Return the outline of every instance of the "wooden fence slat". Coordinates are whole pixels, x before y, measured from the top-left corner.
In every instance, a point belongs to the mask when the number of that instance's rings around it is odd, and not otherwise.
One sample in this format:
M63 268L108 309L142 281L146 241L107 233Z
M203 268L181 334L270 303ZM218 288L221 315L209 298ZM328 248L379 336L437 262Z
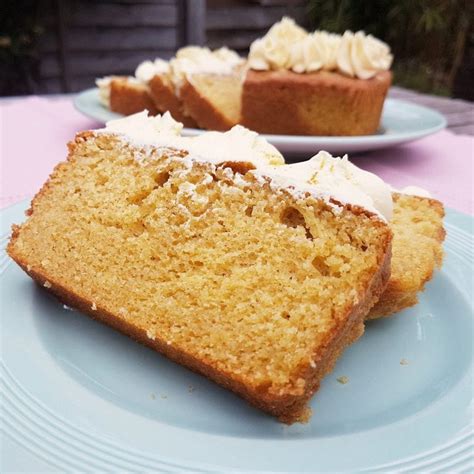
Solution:
M261 32L254 30L246 31L248 30L234 30L232 31L207 31L207 40L206 44L211 48L217 48L223 46L228 46L229 48L241 51L246 51L254 40L263 35Z
M56 32L52 29L49 29L43 33L39 38L38 43L38 48L40 53L48 53L57 52L59 48L58 43L58 37Z
M136 68L140 62L149 59L153 59L157 57L169 58L175 51L162 51L154 49L149 51L117 52L89 55L78 53L70 58L70 68L75 76L86 75L93 75L128 74L133 75Z
M177 33L175 28L155 28L145 27L122 30L123 29L95 28L82 28L72 27L67 30L66 36L67 50L72 51L113 51L122 50L159 49L175 49L177 45Z
M69 25L74 26L103 26L107 27L154 26L175 26L178 22L177 9L175 4L164 5L146 4L138 7L136 4L114 3L107 4L90 2L85 9L84 5L78 4L69 12Z
M49 78L41 81L41 93L44 94L50 94L59 93L63 92L62 82L60 78ZM71 88L71 91L75 90Z
M151 4L164 4L162 5L171 4L175 4L177 0L100 0L101 2L106 4L109 3L117 4L115 3L126 4L142 5Z
M208 9L207 16L207 30L211 30L248 29L267 29L284 16L292 16L298 23L303 24L307 23L304 8L272 7L265 8L253 6L242 6L238 7Z
M97 76L119 74L132 75L140 62L158 57L169 58L174 54L174 50L166 50L150 49L152 50L132 51L116 51L100 53L101 52L79 52L73 53L68 56L68 66L72 77L87 75L92 75ZM61 76L61 69L57 55L49 54L43 58L40 68L40 74L42 78L47 79Z
M203 45L206 43L206 24L207 20L206 13L206 0L184 0L184 19L186 31L184 40L186 44Z

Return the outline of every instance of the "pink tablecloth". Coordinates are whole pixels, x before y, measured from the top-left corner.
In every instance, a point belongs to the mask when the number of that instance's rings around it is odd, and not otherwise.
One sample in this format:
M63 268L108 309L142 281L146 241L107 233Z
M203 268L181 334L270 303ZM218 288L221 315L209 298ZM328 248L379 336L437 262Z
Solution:
M98 123L86 118L74 109L71 98L57 98L53 99L30 97L0 104L0 127L1 175L0 207L4 207L31 196L38 190L56 164L66 158L66 143L72 139L77 131L100 127ZM434 135L407 145L351 157L354 163L363 168L376 173L386 181L398 188L410 185L416 185L427 189L447 206L466 213L473 214L474 193L473 186L474 138L466 136L455 135L448 131L442 131Z

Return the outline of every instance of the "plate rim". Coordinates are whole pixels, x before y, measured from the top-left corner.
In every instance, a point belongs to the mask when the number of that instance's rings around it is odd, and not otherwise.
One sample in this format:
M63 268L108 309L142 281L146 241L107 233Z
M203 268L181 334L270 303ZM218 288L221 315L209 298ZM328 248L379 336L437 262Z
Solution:
M320 146L324 145L328 147L341 146L368 146L372 147L375 145L379 148L397 145L423 138L446 128L447 124L446 117L435 109L406 100L387 97L384 102L391 106L398 105L408 107L426 114L430 115L438 121L438 124L430 127L413 132L409 131L384 134L375 134L360 136L315 136L293 135L259 134L271 143L277 146L284 146L289 147L297 145L304 146ZM104 108L104 113L112 115L109 119L125 117L103 107L98 100L98 87L94 87L83 90L75 95L73 101L75 108L81 113L102 123L106 122L88 109L87 105L82 104L84 100L90 100L96 97L96 105ZM183 127L183 135L191 136L199 135L207 131L195 128Z
M396 472L402 472L406 469L411 469L428 466L422 459L431 454L438 454L444 450L446 455L454 456L458 453L464 453L472 444L474 430L471 424L470 430L459 432L457 437L451 438L446 442L412 456L406 457L394 462L376 465L357 471L360 472L390 469L400 469ZM449 227L457 227L472 238L473 232L474 217L452 209L448 208L446 222ZM4 234L4 226L9 224L5 221L11 222L12 218L18 217L16 213L21 212L27 208L29 204L29 198L14 204L0 210L0 215L2 223L2 234ZM221 468L226 466L202 466L196 463L196 468L208 472ZM464 457L458 461L464 466L468 463L473 462L471 458ZM427 461L430 465L437 460L433 461L429 457ZM228 468L230 473L238 469L232 468ZM257 471L260 472L271 472L269 471ZM299 442L296 439L292 441ZM348 436L340 436L343 438ZM446 460L445 456L442 460Z

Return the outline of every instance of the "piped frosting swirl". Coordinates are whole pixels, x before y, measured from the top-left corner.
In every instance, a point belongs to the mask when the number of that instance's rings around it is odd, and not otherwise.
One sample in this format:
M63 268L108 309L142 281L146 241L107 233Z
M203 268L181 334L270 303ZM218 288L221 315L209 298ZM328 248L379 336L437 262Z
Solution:
M372 36L361 31L354 33L346 31L343 36L322 31L308 32L296 24L292 19L285 17L279 22L272 26L265 36L253 42L250 48L248 63L250 68L256 70L291 70L297 73L307 73L322 70L337 71L343 74L361 79L369 79L381 71L389 70L393 59L389 46Z

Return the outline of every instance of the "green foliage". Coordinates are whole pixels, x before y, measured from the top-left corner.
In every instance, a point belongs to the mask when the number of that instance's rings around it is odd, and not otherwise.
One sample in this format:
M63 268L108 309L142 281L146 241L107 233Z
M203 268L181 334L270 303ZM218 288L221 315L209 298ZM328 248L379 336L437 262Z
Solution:
M39 0L2 0L0 12L0 96L6 95L32 93L38 76L39 62L39 55L36 48L37 40L43 32L43 28L39 24L38 19L40 8Z
M473 17L474 3L470 0L374 0L370 1L354 0L310 0L307 4L313 28L341 33L347 30L357 31L363 30L385 41L390 45L395 57L394 66L395 83L427 92L449 94L453 79L460 62Z

